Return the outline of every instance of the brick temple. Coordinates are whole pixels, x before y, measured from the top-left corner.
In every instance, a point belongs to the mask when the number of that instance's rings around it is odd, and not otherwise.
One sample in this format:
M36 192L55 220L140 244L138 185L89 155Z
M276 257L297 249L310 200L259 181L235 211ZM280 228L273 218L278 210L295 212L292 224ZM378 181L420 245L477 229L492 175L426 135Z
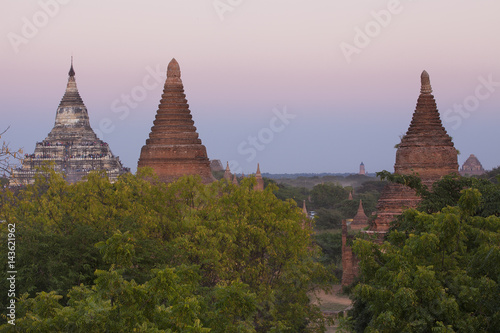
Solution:
M350 223L351 230L359 230L364 228L368 226L368 223L369 219L366 215L362 204L362 200L360 200L359 203L358 210L356 214L352 220L351 225Z
M90 126L88 111L78 91L75 78L75 73L72 60L66 90L56 112L55 125L46 138L42 142L37 142L33 154L25 154L20 167L13 171L11 182L14 185L25 185L34 183L35 175L40 167L48 166L58 172L62 172L68 182L73 183L79 181L92 170L104 170L111 181L115 181L120 175L130 170L123 167L118 157L114 156L107 143L99 139Z
M436 181L446 175L458 172L457 150L442 124L432 90L428 73L424 70L421 76L421 89L408 131L402 138L398 146L394 168L394 173L402 175L418 175L424 184L430 187ZM377 234L380 240L389 229L391 222L407 208L415 208L421 200L412 189L396 183L389 183L382 192L377 205L377 216L367 232ZM358 223L355 228L350 228L344 220L343 225L343 243L342 254L343 270L342 285L347 286L353 282L358 273L358 261L350 247L345 245L345 239L352 238L348 230L358 230L369 225Z
M432 184L443 176L454 173L458 174L457 150L442 124L432 90L428 73L424 70L421 76L421 90L411 122L407 132L402 138L397 150L394 168L394 173L404 175L418 175L421 179L423 184L431 188ZM420 200L412 189L399 184L389 183L383 191L377 205L377 216L371 229L381 232L386 232L394 218L402 213L405 208L415 208Z
M209 183L215 181L210 168L210 161L207 156L206 148L199 139L184 91L179 63L173 58L167 68L167 77L157 113L146 144L142 147L138 164L138 168L151 166L161 181L169 183L185 175L199 175L204 183Z
M484 174L486 172L482 165L478 159L474 154L471 154L464 163L460 169L460 175L465 176L475 176Z

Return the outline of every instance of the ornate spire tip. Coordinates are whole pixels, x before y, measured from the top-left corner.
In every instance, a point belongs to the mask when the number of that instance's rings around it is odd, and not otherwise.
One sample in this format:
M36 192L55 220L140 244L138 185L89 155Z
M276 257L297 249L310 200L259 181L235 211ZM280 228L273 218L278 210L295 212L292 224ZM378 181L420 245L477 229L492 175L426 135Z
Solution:
M421 94L428 94L432 93L432 87L431 87L429 74L424 70L421 75Z
M175 78L180 78L181 74L180 69L180 67L177 61L173 58L168 65L167 70L167 78L172 78L177 77Z
M73 68L73 56L71 56L71 66L68 74L70 77L75 76L75 72Z

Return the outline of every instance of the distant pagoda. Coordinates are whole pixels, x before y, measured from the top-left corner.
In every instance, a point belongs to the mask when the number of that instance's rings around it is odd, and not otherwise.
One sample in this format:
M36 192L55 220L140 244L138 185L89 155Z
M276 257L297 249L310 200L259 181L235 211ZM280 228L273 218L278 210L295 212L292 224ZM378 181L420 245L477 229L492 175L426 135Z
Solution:
M256 185L254 186L254 190L259 191L263 191L264 189L264 181L260 170L260 166L258 162L257 169L255 176L256 180Z
M352 220L351 224L350 225L351 230L359 230L367 227L369 219L365 213L364 210L362 203L362 199L361 201L360 199L358 208L357 213Z
M231 181L232 177L232 175L229 167L229 163L227 162L226 168L224 172L223 178L229 181Z
M485 173L486 172L477 157L473 154L471 154L462 166L460 170L460 174L463 176L470 176L481 175Z
M214 172L219 172L224 171L223 165L222 164L220 160L216 159L215 160L211 160L210 163L211 171Z
M421 75L421 90L408 132L403 136L397 150L394 168L396 174L407 175L417 174L421 179L423 184L429 187L443 176L454 173L458 174L457 150L442 124L432 90L428 73L424 70ZM417 206L420 198L416 196L415 191L401 184L390 183L384 189L378 202L377 209L377 217L372 228L376 231L386 232L396 216L401 214L404 208L413 208Z
M364 163L362 161L360 165L359 175L364 175L366 174L365 167Z
M215 181L210 169L210 161L207 156L206 149L199 138L186 98L182 81L180 67L176 60L172 59L167 68L167 77L154 124L145 145L142 148L137 168L152 167L161 181L169 183L184 175L199 175L204 183L209 183Z
M73 68L73 63L71 59L71 66L68 74L69 76L66 90L57 110L54 127L43 141L37 143L33 154L26 154L20 167L13 171L12 183L16 185L25 185L34 183L34 177L40 167L49 166L58 172L62 172L68 182L73 183L80 180L92 170L105 170L110 181L114 181L122 174L130 171L123 167L118 157L113 156L108 144L98 138L90 126L88 112L78 91L75 79L75 72Z

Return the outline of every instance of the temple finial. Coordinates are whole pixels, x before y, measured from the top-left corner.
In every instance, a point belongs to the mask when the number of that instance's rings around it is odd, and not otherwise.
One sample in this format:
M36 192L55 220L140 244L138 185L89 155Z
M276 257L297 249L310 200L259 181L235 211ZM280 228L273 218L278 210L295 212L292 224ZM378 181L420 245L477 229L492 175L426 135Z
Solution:
M73 56L71 56L71 65L68 75L71 77L75 76L75 72L73 68Z
M257 171L255 175L256 181L257 183L254 189L258 191L263 191L264 189L264 181L260 171L260 166L258 163L257 167Z
M428 94L432 93L432 89L431 87L429 74L424 70L421 75L421 94Z
M223 177L223 178L228 179L226 180L231 181L231 173L228 161L227 164Z
M167 78L180 78L181 76L180 67L177 61L173 58L168 65L167 70Z

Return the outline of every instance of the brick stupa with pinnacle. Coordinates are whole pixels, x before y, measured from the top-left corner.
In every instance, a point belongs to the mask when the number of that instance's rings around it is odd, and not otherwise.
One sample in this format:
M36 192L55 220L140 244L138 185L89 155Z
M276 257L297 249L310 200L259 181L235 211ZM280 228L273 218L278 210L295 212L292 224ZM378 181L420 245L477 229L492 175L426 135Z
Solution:
M260 170L260 166L258 163L257 168L257 170L255 176L256 181L256 185L254 186L254 190L259 191L263 191L264 189L264 181Z
M350 225L351 230L359 230L364 228L368 226L368 222L369 218L366 216L362 203L362 199L361 201L360 199L358 208L357 213L352 220L351 224Z
M424 70L421 75L421 90L409 129L402 138L397 150L394 170L396 174L407 175L417 174L421 179L423 184L430 188L433 183L446 175L458 172L457 150L442 124L432 90L428 73ZM415 208L420 200L412 189L395 183L389 183L383 191L377 206L377 217L372 228L376 231L386 232L396 216L401 214L404 208Z
M210 164L205 147L198 136L187 101L181 77L180 66L176 60L172 59L167 68L167 77L157 113L149 137L141 150L138 167L152 167L160 180L169 183L185 175L199 175L204 183L209 183L215 181L210 169Z
M229 181L231 181L232 177L232 175L230 169L228 161L224 172L223 178Z

